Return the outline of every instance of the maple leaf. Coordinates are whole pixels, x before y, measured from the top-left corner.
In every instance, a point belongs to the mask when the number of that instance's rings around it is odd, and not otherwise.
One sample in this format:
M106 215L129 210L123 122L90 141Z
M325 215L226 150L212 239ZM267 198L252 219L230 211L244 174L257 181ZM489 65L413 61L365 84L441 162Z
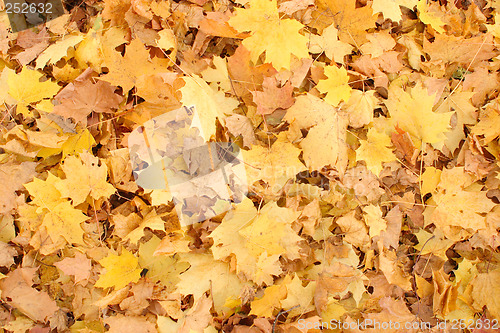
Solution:
M207 290L211 290L211 294L213 298L214 308L218 311L225 309L226 302L232 299L238 299L243 284L236 275L230 271L228 264L223 262L214 260L212 255L187 253L180 255L182 261L190 263L190 268L180 275L180 280L177 284L177 291L184 295L192 294L196 300L200 299Z
M500 318L500 305L498 296L500 292L499 288L500 276L500 271L497 269L484 273L480 273L476 276L472 282L472 293L473 307L478 311L482 310L483 306L487 306L490 313L496 318Z
M447 226L455 226L475 230L487 228L485 218L479 214L488 213L495 205L487 196L485 191L460 191L458 192L448 191L444 194L438 194L434 196L437 207L432 213L430 218L436 226L443 228Z
M347 115L344 113L337 112L326 115L328 118L311 128L305 139L301 141L300 145L304 152L303 156L307 166L312 170L319 170L323 167L329 165L335 168L341 172L345 171L347 164L347 152L345 144L347 125ZM318 147L322 147L321 153L318 152Z
M288 180L300 172L306 170L306 167L302 164L298 158L301 151L291 143L287 141L285 133L278 135L278 140L269 148L257 145L253 145L251 150L241 152L245 161L245 167L249 185L257 181L262 180L268 183L271 188L276 186L280 189Z
M113 219L113 221L117 230L117 235L121 237L124 240L129 240L133 243L136 244L143 235L144 237L144 229L149 228L153 230L160 230L165 231L165 222L161 219L161 215L158 215L154 209L150 210L143 210L142 213L146 215L142 218L138 215L134 213L127 216L126 217L120 214L116 214Z
M493 43L493 37L490 35L467 38L460 36L456 36L444 34L438 34L431 44L426 38L423 42L423 48L433 61L442 61L446 64L456 63L467 67L472 68L481 62L492 57L494 57L499 54L490 43Z
M58 268L65 274L74 276L75 282L76 283L89 279L91 270L92 269L91 260L86 257L85 254L80 253L76 253L74 258L70 258L68 257L60 261L53 264Z
M60 203L67 200L61 198L61 194L56 187L57 182L61 180L53 174L49 172L46 180L42 180L38 178L34 178L33 181L23 185L28 191L32 198L32 203L40 207L46 208L50 210Z
M366 213L365 220L369 228L369 233L370 237L378 236L383 231L387 229L387 223L382 217L382 212L379 206L369 205L363 208L364 213Z
M367 140L360 140L360 147L356 151L356 161L365 160L368 170L372 171L377 177L383 168L382 163L387 162L396 161L396 156L392 153L392 149L389 148L392 144L389 136L383 132L378 132L376 128L373 127L369 129L367 136Z
M122 249L121 255L111 254L98 261L106 271L100 275L94 287L103 288L107 288L114 287L118 290L126 286L131 282L136 283L141 277L140 273L143 270L138 267L138 258L125 249Z
M258 212L251 201L246 198L231 211L224 219L222 224L209 235L215 241L212 250L215 258L224 259L233 254L235 255L237 272L242 272L256 283L272 284L272 275L278 275L282 272L278 259L281 254L286 254L290 259L298 257L298 250L297 243L302 240L288 225L301 214L290 209L279 207L273 202L266 205Z
M67 200L62 198L60 193L56 187L60 179L49 173L47 180L43 181L37 178L31 182L24 185L32 197L32 203L38 206L37 213L44 213L41 225L51 234L51 239L55 242L59 237L63 237L68 243L76 243L83 244L83 231L80 224L89 218L79 210L74 208Z
M254 97L254 101L257 105L257 113L264 115L270 114L279 108L286 109L293 105L294 101L292 96L293 88L288 80L282 87L278 86L278 80L274 77L268 77L264 78L263 85L263 92L257 91L252 92Z
M385 19L390 19L393 21L398 22L402 19L400 7L399 0L374 0L371 7L374 13L379 12L383 13Z
M207 83L197 76L192 76L190 77L182 77L186 84L180 90L182 94L182 103L187 106L195 105L198 114L200 125L200 134L207 143L216 132L216 122L217 118L223 125L224 123L225 114L230 114L239 105L237 100L225 97L224 92L215 92Z
M282 284L274 285L269 287L264 290L264 295L262 298L256 299L251 302L251 309L250 313L259 317L272 317L274 309L279 308L281 300L285 299L287 292L286 286Z
M472 128L472 133L476 135L482 135L484 143L489 143L500 135L500 112L494 107L487 107L485 111L481 114L479 123Z
M362 248L366 248L370 243L370 239L368 234L368 230L364 222L360 220L355 217L355 211L351 211L351 212L342 216L336 220L336 223L341 229L344 234L344 241L355 246Z
M21 189L22 185L32 179L35 174L35 163L31 162L27 162L15 163L11 161L0 165L0 191L2 191L2 201L0 204L0 214L8 214L16 205L15 201L16 197L15 191Z
M309 49L311 53L319 53L324 52L327 57L335 62L344 64L344 56L349 54L353 51L354 47L347 43L342 41L338 41L338 31L333 23L323 30L322 36L315 35L311 35L311 41L310 39Z
M419 0L416 6L419 14L419 18L424 24L428 24L435 30L440 34L444 34L445 30L443 27L445 24L441 18L443 17L444 13L441 12L436 8L437 6L433 4L428 4L426 0Z
M80 225L80 224L89 218L79 210L74 208L67 200L58 204L47 212L46 213L43 219L42 226L45 227L51 238L55 242L57 238L62 237L69 243L74 243L83 244L83 235L84 233Z
M445 134L449 129L450 120L453 112L440 113L436 113L432 111L435 99L435 95L429 95L426 89L419 84L413 88L408 88L408 93L401 88L391 85L389 92L389 97L385 102L392 118L402 130L409 133L413 137L415 146L420 147L421 143L437 143L441 142L446 138Z
M36 68L42 68L46 65L52 64L67 56L68 50L70 47L74 47L80 43L84 37L79 34L77 35L68 35L63 38L47 48L39 55L36 61Z
M382 56L384 52L392 50L396 46L396 42L389 33L381 32L379 33L367 34L367 38L369 41L360 46L360 51L365 54L370 54L372 58L376 58Z
M55 98L62 103L54 107L54 113L67 117L70 117L79 122L82 121L86 123L87 116L92 112L103 113L105 112L112 113L114 109L118 108L118 105L124 98L114 93L115 87L111 86L108 82L102 81L98 81L94 84L89 80L82 81L78 81L65 87Z
M321 80L316 87L319 91L326 94L325 101L337 107L341 100L342 101L347 102L351 94L351 90L352 90L348 84L349 78L346 69L343 67L339 68L335 66L327 66L324 68L324 72L327 77L327 80Z
M123 58L118 52L104 48L104 62L109 71L108 73L99 78L114 85L122 87L125 92L127 92L135 86L138 79L144 75L151 75L157 72L162 66L162 64L156 57L154 61L150 60L149 54L143 43L138 39L133 39L126 48Z
M139 257L138 261L141 268L148 270L146 274L146 277L154 281L161 281L162 285L166 287L169 291L174 291L176 285L179 281L179 274L186 270L190 265L186 262L178 263L179 259L172 256L160 255L156 255L154 254L156 250L160 245L161 241L157 236L153 235L151 239L145 243L140 244L139 251Z
M233 27L240 32L250 31L252 33L250 37L245 38L242 43L250 52L250 58L255 65L259 57L265 51L265 61L271 63L278 70L283 68L290 69L291 57L292 54L299 58L308 58L308 53L307 46L308 38L298 32L303 28L303 25L297 21L292 19L280 19L276 0L250 0L250 9L236 9L236 15L230 18L228 22Z
M0 290L3 298L9 305L14 307L33 320L44 321L55 313L59 308L54 300L50 298L46 292L42 292L32 288L34 275L38 268L31 268L25 267L23 268L17 268L9 273L6 278L0 280Z
M410 290L412 286L411 287L410 277L405 274L402 269L401 265L398 261L395 251L383 251L379 257L379 265L380 269L383 273L389 283L396 285L400 287L404 290Z
M8 78L7 82L9 88L8 92L11 97L17 101L17 112L27 116L29 115L28 105L39 102L44 99L53 97L59 90L60 86L56 83L49 80L42 82L40 80L43 76L43 74L35 70L28 69L27 67L23 67L19 74L15 74L15 72L8 72Z
M349 125L355 128L359 128L372 122L373 118L373 111L375 107L378 103L378 99L374 95L375 91L369 91L363 92L359 90L352 90L351 95L348 101L341 107L348 113L349 119Z
M84 202L89 195L96 200L102 197L108 197L116 191L112 185L106 182L107 176L107 167L105 163L98 167L99 159L88 152L80 153L80 158L73 156L66 158L62 167L66 175L66 179L61 180L55 185L63 197L70 198L73 200L73 204L77 205Z
M217 56L218 57L214 57L212 61L215 68L208 68L204 70L201 74L203 78L206 82L209 82L216 87L218 87L224 91L231 91L231 81L229 77L227 65L227 60Z
M316 0L317 10L312 13L313 20L311 24L312 28L317 28L321 31L326 27L333 23L339 32L339 39L344 42L348 43L355 46L360 45L366 40L366 30L375 26L376 17L373 13L372 9L368 6L360 8L356 8L356 0Z
M157 331L156 326L144 317L140 316L125 316L120 314L120 315L113 316L105 318L104 321L109 327L108 332L112 333L131 332L156 333Z
M241 135L243 139L243 145L247 147L251 147L252 145L256 144L256 140L255 135L251 121L247 117L235 114L225 119L225 123L230 133L236 136Z
M281 306L287 310L291 309L290 314L292 316L297 315L303 313L307 311L307 309L314 310L312 303L314 295L314 291L316 287L316 281L312 281L308 282L307 286L303 286L303 282L298 276L297 274L294 274L292 280L287 284L285 284L287 290L287 294L285 299L281 300ZM298 304L299 308L293 308L297 306Z
M456 115L456 123L453 122L454 118L452 115L452 123L453 127L449 132L445 133L446 137L444 143L452 152L458 147L461 140L465 139L464 125L471 125L476 123L477 115L476 109L471 102L472 92L463 92L462 89L457 89L454 93L448 96L438 107L436 111L440 113L455 111Z

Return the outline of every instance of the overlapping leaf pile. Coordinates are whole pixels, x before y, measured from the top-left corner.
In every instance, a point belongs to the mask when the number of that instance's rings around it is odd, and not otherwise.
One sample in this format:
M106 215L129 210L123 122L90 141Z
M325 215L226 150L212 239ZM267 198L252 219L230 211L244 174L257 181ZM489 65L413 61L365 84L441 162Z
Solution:
M353 0L224 0L218 1L88 0L79 2L69 13L36 28L15 34L9 32L6 13L2 12L0 35L1 202L0 209L0 327L7 332L65 332L306 332L320 322L398 322L401 326L386 331L418 332L418 322L435 326L441 321L462 319L473 326L500 319L500 215L499 138L500 132L499 75L500 6L497 1ZM187 227L180 226L169 190L145 191L134 183L128 148L128 135L144 122L183 105L196 105L207 139L214 141L235 141L242 149L250 187L248 197L227 213ZM351 326L351 332L379 330Z

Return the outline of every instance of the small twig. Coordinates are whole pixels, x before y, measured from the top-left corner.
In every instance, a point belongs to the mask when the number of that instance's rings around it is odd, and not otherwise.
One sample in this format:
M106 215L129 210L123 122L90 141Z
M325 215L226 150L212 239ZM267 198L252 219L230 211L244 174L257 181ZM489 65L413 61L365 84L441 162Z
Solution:
M280 315L284 314L291 311L292 310L299 307L301 305L297 305L285 311L283 310L280 311L275 318L274 322L273 323L272 329L272 333L275 333L276 324Z

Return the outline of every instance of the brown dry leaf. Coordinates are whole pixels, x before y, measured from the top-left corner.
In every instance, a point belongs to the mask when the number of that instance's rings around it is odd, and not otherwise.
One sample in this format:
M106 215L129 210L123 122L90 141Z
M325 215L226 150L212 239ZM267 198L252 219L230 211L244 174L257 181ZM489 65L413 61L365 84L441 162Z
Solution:
M58 268L65 274L74 276L75 284L89 279L92 267L91 260L87 258L84 254L77 252L74 258L66 258L54 264Z
M442 269L438 271L433 271L432 273L434 286L433 303L433 308L434 314L444 317L448 316L448 313L456 309L456 305L458 293L458 285L451 283L447 274L446 275Z
M379 257L379 268L384 274L388 282L392 284L396 285L400 287L404 290L409 290L412 288L409 276L404 273L401 267L397 257L395 251L383 251Z
M254 99L254 101L257 105L257 112L262 115L270 114L277 109L287 109L293 105L294 101L292 94L293 88L288 80L283 86L280 85L275 77L268 77L264 79L262 86L263 88L262 92L258 91L252 92Z
M423 42L423 48L426 53L428 53L433 61L441 61L446 64L456 63L466 68L469 67L474 68L478 63L496 56L499 53L495 49L492 43L493 39L492 35L486 34L482 36L467 38L460 36L455 36L444 34L437 34L433 42L431 43L425 38Z
M339 39L354 46L362 44L366 39L366 30L374 27L376 19L372 10L369 6L356 8L356 2L352 0L343 1L339 0L316 0L317 10L312 14L313 20L311 25L321 31L333 22L339 31Z
M15 191L22 189L22 185L30 181L36 173L35 171L36 163L32 162L26 162L16 163L12 161L0 165L0 190L2 193L2 201L0 204L0 214L8 214L12 209L16 207L16 195Z
M497 268L497 270L492 270L489 272L484 273L480 273L476 276L472 282L472 293L471 295L473 303L473 307L478 311L482 310L483 306L487 306L490 313L496 318L500 318L500 305L498 296L500 292L499 286L500 278L500 272Z
M481 105L492 92L497 89L499 81L498 74L499 73L493 72L491 74L486 66L479 67L479 66L475 68L474 72L465 76L463 87L464 90L472 90L476 93L472 97L472 103L476 106Z
M31 287L37 268L17 268L9 273L6 278L0 280L0 287L2 299L8 304L16 308L32 320L44 322L56 312L59 308L54 300L50 298L48 294L44 292L41 292Z
M76 121L86 123L87 116L92 112L103 113L113 113L118 107L118 105L124 98L114 93L115 87L111 86L108 82L102 81L98 81L94 84L90 79L85 81L78 81L67 86L55 97L61 104L54 106L54 113L67 117L71 117Z
M225 121L227 127L230 133L236 136L241 135L243 139L243 146L250 147L256 143L256 139L252 124L250 120L246 117L242 115L235 114L226 118Z
M157 332L155 324L147 320L142 316L131 316L117 315L104 319L104 321L109 327L108 332L115 333L139 333L137 332L146 333L155 333Z

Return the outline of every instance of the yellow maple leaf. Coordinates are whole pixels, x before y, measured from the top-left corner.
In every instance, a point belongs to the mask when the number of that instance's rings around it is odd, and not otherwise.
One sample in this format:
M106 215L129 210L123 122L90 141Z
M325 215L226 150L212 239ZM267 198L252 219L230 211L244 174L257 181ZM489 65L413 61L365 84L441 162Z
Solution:
M250 9L236 9L236 15L230 18L228 22L233 27L240 32L251 31L251 36L244 39L242 43L251 53L251 60L256 64L258 59L263 52L266 52L265 61L272 63L274 67L278 70L283 68L290 69L291 57L292 54L299 58L305 58L309 57L307 48L308 38L298 32L304 27L301 23L293 19L280 19L276 0L250 0Z
M495 205L487 196L485 191L459 191L457 192L447 192L444 194L437 194L433 196L437 206L430 217L431 221L439 228L454 226L460 227L466 229L468 228L474 231L486 228L486 219L483 215L491 210Z
M344 56L349 54L353 51L354 47L347 43L342 41L338 41L338 31L333 23L323 30L322 36L315 35L311 35L311 41L310 39L309 49L311 53L319 53L324 52L327 57L335 62L344 64Z
M366 30L375 27L375 23L377 16L373 14L373 10L368 6L357 8L355 0L317 0L316 3L317 10L312 13L313 20L310 25L314 28L318 28L320 32L325 28L333 23L339 31L339 36L340 40L355 46L361 45L366 39Z
M47 48L39 55L36 62L37 68L42 68L46 65L52 64L58 61L67 55L69 47L74 47L82 41L84 37L81 35L68 35L63 38Z
M111 254L98 261L106 271L100 275L94 287L103 288L107 288L114 287L118 290L126 286L131 282L135 283L139 281L142 269L138 266L138 258L130 252L123 248L121 255Z
M303 158L310 170L319 170L325 166L329 165L336 168L341 174L346 170L348 162L346 139L347 124L348 122L346 113L335 112L328 115L329 117L310 129L305 139L301 141L300 145L303 150Z
M414 141L415 146L420 148L422 142L433 144L441 142L446 139L445 133L449 130L451 117L454 112L436 113L432 111L435 99L435 94L429 95L426 88L423 87L419 82L414 88L408 88L408 92L404 91L402 88L392 84L389 89L389 97L385 102L392 118L401 129L409 133Z
M225 216L222 224L213 231L210 236L214 241L212 251L215 258L223 260L234 254L236 259L236 270L258 284L264 283L270 285L273 281L273 275L277 276L282 272L279 260L280 255L286 255L289 259L296 258L298 254L298 243L302 239L290 228L291 223L301 214L290 209L278 207L273 201L266 205L258 213L251 200L245 198L236 208Z
M317 283L316 281L311 281L304 287L303 284L302 279L295 273L290 283L285 284L287 291L287 295L285 299L281 300L281 306L286 310L292 310L288 312L292 316L308 312L314 309L312 303Z
M259 317L273 317L273 312L275 308L280 308L280 301L284 299L287 295L287 291L286 286L282 284L273 285L265 289L263 298L256 299L251 302L251 309L250 314Z
M149 53L142 42L138 38L134 38L126 48L124 57L113 49L104 48L104 63L109 70L109 72L105 75L99 78L114 85L122 87L125 93L127 92L135 86L138 79L139 78L144 75L151 75L157 72L162 67L167 68L169 60L161 61L156 57L154 61L150 60Z
M436 112L443 113L453 111L456 113L456 122L451 130L445 133L446 137L444 144L452 152L458 147L461 140L465 139L464 125L471 125L476 123L477 119L477 108L472 104L471 99L474 94L473 92L464 92L461 87L455 90L452 94L448 95L444 101L438 105ZM441 149L437 144L436 148Z
M208 68L204 70L201 74L204 80L211 83L211 86L220 87L221 90L226 91L231 91L231 80L230 82L227 66L227 60L218 56L215 56L212 61L215 68Z
M179 259L173 256L159 255L154 255L155 251L161 243L161 241L155 234L151 239L145 243L141 243L138 252L139 256L138 260L140 267L148 270L145 276L155 282L160 281L162 285L166 287L170 293L174 291L176 283L179 283L179 274L186 270L189 266L187 262L178 263Z
M380 269L383 273L389 283L396 285L400 287L404 290L411 290L412 286L410 279L410 276L406 275L403 270L400 263L398 262L398 258L395 251L388 251L382 251L379 256L379 265Z
M416 6L419 14L419 19L425 24L429 25L440 34L444 34L445 30L443 27L445 24L441 18L444 17L445 13L441 13L436 7L438 5L432 5L428 4L427 0L419 0Z
M29 115L29 111L27 107L30 104L39 102L43 99L52 97L60 90L60 86L56 83L49 80L42 82L39 81L43 76L43 74L35 70L28 69L27 67L23 67L19 74L15 74L15 72L8 72L8 80L7 80L9 89L8 91L9 95L17 101L17 112L27 116Z
M225 114L230 114L239 104L236 99L225 97L224 93L215 91L201 78L195 75L188 77L182 77L186 84L180 90L182 94L182 103L186 106L195 106L199 122L193 120L192 127L198 127L201 135L207 143L216 132L216 120L218 119L223 125L224 123Z
M368 233L367 227L363 221L356 218L355 215L356 212L354 210L349 213L342 216L336 220L336 224L340 227L344 235L344 241L348 243L361 248L362 249L367 249L370 244L370 239Z
M76 209L71 205L69 201L64 201L54 207L46 213L43 219L42 226L45 227L49 235L55 243L59 237L63 237L69 244L74 243L83 244L83 235L84 233L80 225L83 222L90 219L78 209Z
M238 233L246 239L246 246L252 255L259 256L264 252L270 255L279 255L286 253L290 259L298 258L298 242L302 240L291 228L291 223L299 217L301 213L291 209L280 207L274 202L270 202L263 207L258 214L256 219L249 225L241 229Z
M373 13L380 12L383 14L385 19L390 19L395 22L399 22L402 18L400 6L403 6L412 9L417 4L417 0L373 0L372 5Z
M23 185L28 191L32 198L31 203L43 208L52 209L60 203L68 199L62 199L61 193L59 191L56 187L56 184L61 180L57 177L49 172L46 180L42 180L38 178L34 178L32 182Z
M381 163L395 161L396 157L388 147L392 145L390 137L386 133L377 131L375 127L369 129L367 136L367 140L360 140L360 147L356 151L356 161L364 160L368 170L372 171L377 177L383 168Z
M252 184L257 181L262 180L268 183L273 190L279 191L288 180L300 172L307 169L298 158L301 150L286 140L286 133L282 132L278 137L278 140L269 148L257 145L253 145L250 151L241 150L245 164L248 180L248 184Z
M335 66L326 66L324 69L324 73L328 78L325 80L321 80L316 87L321 93L327 93L324 100L334 106L338 106L341 101L347 102L349 100L351 93L351 88L348 84L349 78L346 69L343 67L339 68Z
M141 219L136 213L131 214L125 218L124 224L127 226L119 226L120 216L123 217L122 215L118 214L115 215L116 219L114 222L117 228L123 229L121 236L123 240L130 240L132 244L136 244L143 235L144 237L144 229L149 228L152 230L160 230L165 231L165 222L161 219L161 215L158 215L154 209L151 209L149 212L145 211L141 212L146 215ZM130 222L137 219L137 224ZM132 216L138 217L136 219L128 218Z
M489 311L496 319L500 319L500 270L496 269L485 273L478 274L472 282L472 294L473 306L476 311L482 311L484 306L487 306Z
M230 269L229 264L216 260L209 254L204 254L182 253L180 255L181 261L189 262L190 268L180 275L180 282L177 283L177 291L184 295L192 294L196 300L200 299L206 291L210 290L213 298L215 311L219 311L228 310L225 305L228 300L234 299L238 299L243 285L239 278Z
M447 259L446 252L455 242L446 238L446 237L440 229L436 229L432 234L423 229L421 229L414 235L418 238L418 243L413 247L418 250L420 255L432 254L444 259Z
M486 144L490 142L496 138L500 135L500 111L495 107L488 106L482 115L481 115L479 123L475 125L472 129L472 133L476 135L480 135L484 136L483 141Z
M96 143L92 135L87 128L75 134L71 135L62 146L63 159L69 155L74 154L82 153L82 152L90 150Z
M42 225L47 231L53 242L57 242L58 238L63 237L69 243L76 243L83 244L83 231L80 224L88 219L80 210L73 208L68 200L62 197L56 186L61 179L48 172L48 178L44 181L35 177L33 181L24 185L32 197L31 203L38 206L37 213L43 216Z
M349 100L343 105L343 109L348 113L349 119L349 125L355 128L359 128L372 122L373 118L373 111L375 107L378 103L378 99L374 95L375 91L373 90L364 92L359 90L352 90Z
M379 206L371 205L367 205L369 206L363 207L363 210L365 214L365 221L369 228L369 233L370 237L379 236L381 231L385 231L387 228L387 223L382 217L382 212Z
M84 202L89 194L93 199L97 200L103 197L107 198L115 192L115 188L110 184L106 182L107 176L107 167L104 163L98 167L99 159L88 152L80 153L79 158L75 156L70 156L65 159L62 168L66 175L66 179L61 180L55 185L63 197L70 198L73 200L73 204L77 205Z

